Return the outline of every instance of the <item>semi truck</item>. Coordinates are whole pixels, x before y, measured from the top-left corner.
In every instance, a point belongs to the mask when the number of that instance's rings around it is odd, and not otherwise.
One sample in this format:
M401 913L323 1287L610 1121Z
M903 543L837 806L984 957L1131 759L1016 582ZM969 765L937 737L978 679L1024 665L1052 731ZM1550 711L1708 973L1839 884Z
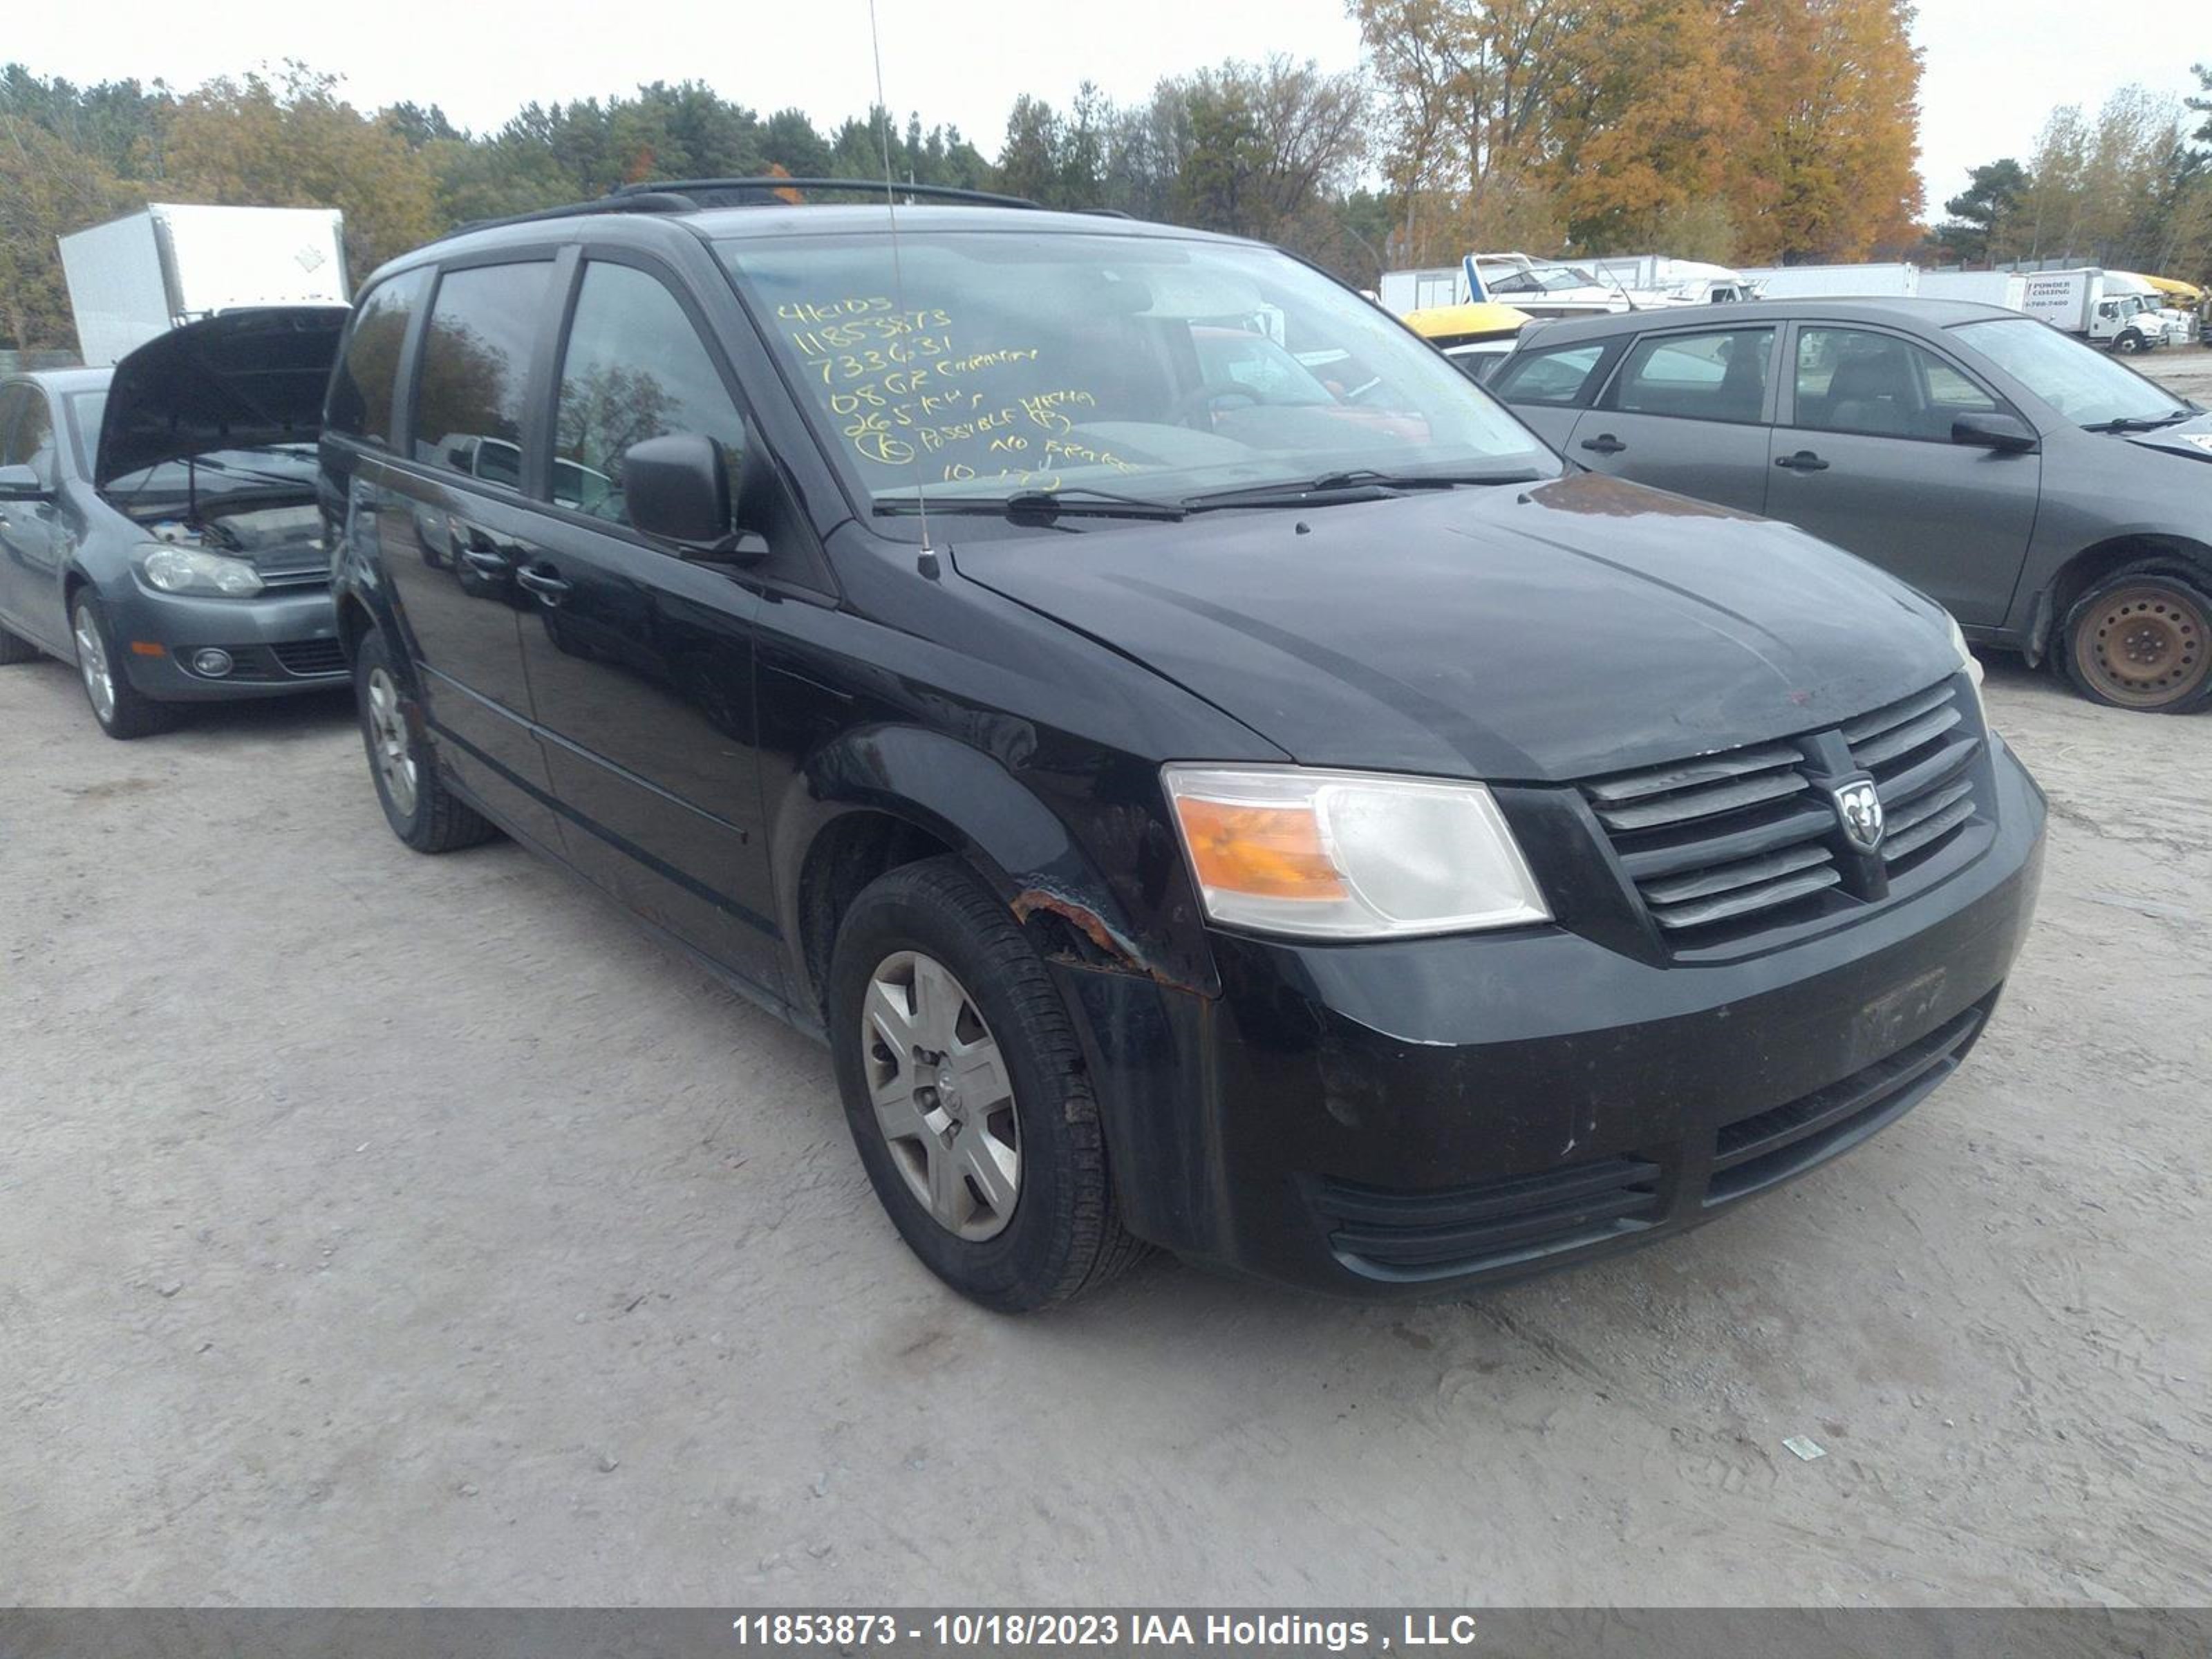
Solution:
M228 311L270 306L348 306L349 293L343 240L343 216L337 210L150 204L142 210L59 239L59 249L83 361L88 366L109 365L172 327Z

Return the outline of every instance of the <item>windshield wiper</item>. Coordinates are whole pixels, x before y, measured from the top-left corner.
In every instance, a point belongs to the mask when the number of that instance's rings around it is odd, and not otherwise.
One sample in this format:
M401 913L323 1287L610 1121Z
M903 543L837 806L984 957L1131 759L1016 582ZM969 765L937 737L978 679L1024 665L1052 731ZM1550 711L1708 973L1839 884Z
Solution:
M1052 519L1063 516L1121 517L1173 521L1185 517L1185 508L1176 503L1121 494L1085 486L1076 486L1059 490L1025 489L1004 496L916 495L877 499L873 511L881 515L942 512L951 514L989 514L1009 517Z
M1537 482L1545 475L1527 468L1486 471L1410 474L1389 473L1370 469L1351 469L1326 473L1312 479L1211 492L1186 498L1185 505L1194 510L1239 507L1303 506L1394 498L1411 490L1507 485Z
M2102 422L2085 423L2082 430L2106 433L2126 433L2154 430L2191 418L2197 411L2185 409L2159 416L2118 416Z

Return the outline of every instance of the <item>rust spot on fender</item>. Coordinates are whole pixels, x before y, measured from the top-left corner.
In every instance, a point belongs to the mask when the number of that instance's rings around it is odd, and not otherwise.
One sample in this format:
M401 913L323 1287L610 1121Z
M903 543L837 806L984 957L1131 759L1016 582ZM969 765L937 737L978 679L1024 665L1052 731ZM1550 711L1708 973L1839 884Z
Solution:
M1047 914L1066 922L1091 944L1105 961L1085 960L1069 950L1047 950L1047 957L1073 965L1095 968L1103 965L1109 969L1149 978L1170 988L1189 991L1196 989L1154 969L1145 961L1134 944L1109 926L1096 910L1069 896L1042 887L1029 887L1015 896L1010 907L1018 921L1026 927L1033 916Z

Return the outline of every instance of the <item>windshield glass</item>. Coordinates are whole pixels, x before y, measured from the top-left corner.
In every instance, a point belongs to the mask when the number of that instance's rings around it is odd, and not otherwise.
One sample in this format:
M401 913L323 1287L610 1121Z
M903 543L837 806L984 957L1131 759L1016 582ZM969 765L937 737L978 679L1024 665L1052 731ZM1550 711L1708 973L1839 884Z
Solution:
M2171 418L2189 410L2180 400L2100 352L2031 318L2007 318L1960 325L1952 331L1963 343L1975 349L2069 419L2086 427L2116 420Z
M1288 258L1262 248L1165 237L993 232L902 234L896 270L883 235L724 242L721 253L791 375L811 403L836 461L874 501L1087 489L1168 502L1225 488L1284 484L1347 471L1406 474L1559 471L1559 462L1528 431L1429 348L1361 299Z
M107 493L149 502L185 498L191 493L204 500L234 490L313 488L317 476L317 451L312 444L211 452L198 457L191 470L182 461L167 462L118 477L107 486ZM69 398L72 434L81 477L93 478L99 437L107 398L105 389L72 393Z

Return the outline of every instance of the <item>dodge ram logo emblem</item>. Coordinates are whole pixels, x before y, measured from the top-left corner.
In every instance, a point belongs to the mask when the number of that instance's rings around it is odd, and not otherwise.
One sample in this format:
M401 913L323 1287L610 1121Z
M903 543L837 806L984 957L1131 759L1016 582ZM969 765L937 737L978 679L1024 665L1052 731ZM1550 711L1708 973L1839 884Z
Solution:
M1835 786L1830 791L1838 817L1847 840L1858 850L1871 853L1881 844L1884 832L1884 811L1873 781L1859 779Z

